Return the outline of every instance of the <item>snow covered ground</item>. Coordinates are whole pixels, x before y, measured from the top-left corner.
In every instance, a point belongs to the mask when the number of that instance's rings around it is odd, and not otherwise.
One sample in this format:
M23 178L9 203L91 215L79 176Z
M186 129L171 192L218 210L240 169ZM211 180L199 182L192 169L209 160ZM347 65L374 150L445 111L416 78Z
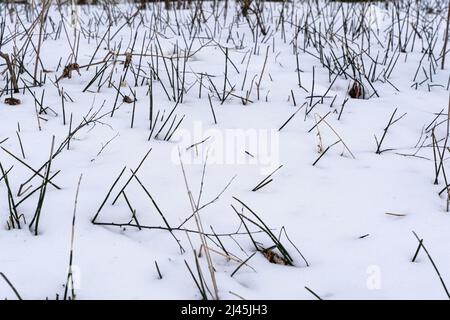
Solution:
M400 1L397 8L391 3L294 2L253 4L246 20L237 3L230 1L226 9L223 2L192 2L190 7L166 11L163 4L150 4L144 9L133 3L76 6L51 4L47 16L41 7L0 4L2 38L0 51L9 55L21 93L12 93L11 73L2 58L0 121L0 162L8 178L0 180L0 270L24 299L202 299L202 292L209 299L317 299L313 293L324 299L446 299L447 293L423 247L412 262L419 243L412 231L417 233L445 282L450 286L450 218L447 208L446 183L450 53L441 71L442 51L447 12L445 1ZM17 299L12 287L0 276L0 298ZM77 186L81 175L74 224L72 229ZM12 96L21 102L11 106L4 100ZM123 173L107 198L109 191L125 166ZM69 260L73 235L73 261ZM138 165L151 148L150 152L136 172Z

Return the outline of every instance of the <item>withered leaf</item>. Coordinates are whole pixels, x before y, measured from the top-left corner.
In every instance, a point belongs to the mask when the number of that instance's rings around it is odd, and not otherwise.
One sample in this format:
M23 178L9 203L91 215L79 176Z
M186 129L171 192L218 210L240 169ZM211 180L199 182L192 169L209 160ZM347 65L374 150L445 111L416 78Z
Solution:
M134 101L132 98L127 95L126 94L123 98L123 102L128 103L133 103Z
M361 85L357 82L355 81L352 86L348 93L350 97L356 99L360 98L362 94L362 90Z
M15 98L13 97L10 97L6 98L4 102L6 103L4 104L13 105L17 105L21 104L21 103L20 99Z
M267 248L269 249L263 249L262 252L263 254L269 262L276 264L285 265L289 265L288 261L282 257L277 253L272 250L273 249Z

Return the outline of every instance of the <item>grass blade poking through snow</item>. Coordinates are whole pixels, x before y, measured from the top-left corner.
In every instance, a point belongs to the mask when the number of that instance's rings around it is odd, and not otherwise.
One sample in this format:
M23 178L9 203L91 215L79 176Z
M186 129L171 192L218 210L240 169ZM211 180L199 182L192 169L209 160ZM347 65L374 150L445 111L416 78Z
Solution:
M114 205L118 199L119 197L137 173L141 167L152 150L152 148L150 148L146 154L144 156L140 162L138 166L134 171L133 169L133 174L132 174L124 185L120 190L117 195L114 199L112 203Z
M276 172L284 166L282 165L281 165L271 173L254 187L252 190L254 192L262 188L274 180L270 179L270 180L268 179Z
M188 182L184 166L182 160L181 156L181 152L182 151L178 150L179 154L179 159L181 166L183 178L185 183L186 191L187 192L191 207L193 213L197 228L200 238L202 244L205 249L205 254L207 261L209 271L214 291L213 299L219 300L218 289L215 275L215 271L207 242L205 234L199 213L199 209L198 205L195 201ZM204 171L206 167L206 159L205 162Z
M67 278L65 286L64 296L64 300L68 300L68 295L69 285L70 283L71 291L71 295L70 300L74 300L75 298L75 291L73 279L73 272L72 268L73 262L73 256L74 238L75 228L76 216L76 212L78 200L79 190L81 183L82 177L82 173L79 178L75 197L73 213L71 232L71 242L69 262L69 266Z
M97 211L95 215L91 221L95 224L96 222L96 220L99 214L109 197L112 191L120 179L124 172L126 168L125 166L120 173L109 190L105 198Z
M14 201L13 195L9 182L8 177L8 173L11 169L6 172L4 171L3 167L0 162L0 169L2 173L2 178L4 179L6 187L7 187L8 198L9 212L9 216L8 227L13 229L17 227L19 230L21 227L20 222L20 218L17 211L17 207Z
M319 300L324 300L312 290L309 288L305 286L305 289L309 292Z
M257 252L255 252L251 255L245 260L234 270L230 276L231 277L233 277L236 272L251 259Z
M418 252L420 249L421 248L424 250L430 261L438 276L443 287L448 298L449 300L450 298L450 294L442 277L434 261L426 248L423 243L423 239L420 239L417 234L413 231L412 231L414 235L419 242L419 248L418 248L416 253L415 256L417 256Z
M20 295L16 289L7 277L1 272L0 271L0 276L2 277L12 290L18 299L18 300L22 300L21 296Z
M275 246L280 252L284 260L287 265L293 265L293 259L285 248L260 217L251 209L247 205L237 198L232 197L237 201L253 215L259 222L259 223L242 214L239 213L240 216L259 228L262 231L268 235L275 245ZM273 254L273 252L269 252L267 248L258 248L258 251L261 251L267 258L267 254Z
M36 210L32 220L30 224L30 229L34 226L34 233L36 236L38 235L40 218L44 201L46 195L46 191L49 180L50 171L53 157L54 144L55 140L55 136L53 136L52 141L49 159L47 163L45 174L41 184L40 193Z

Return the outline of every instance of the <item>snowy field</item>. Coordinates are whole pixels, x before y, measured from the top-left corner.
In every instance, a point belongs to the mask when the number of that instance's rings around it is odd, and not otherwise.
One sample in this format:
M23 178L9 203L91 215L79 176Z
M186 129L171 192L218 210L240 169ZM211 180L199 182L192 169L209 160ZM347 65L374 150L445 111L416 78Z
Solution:
M232 1L192 2L167 10L162 3L100 2L95 6L53 2L49 5L0 4L0 149L0 299L264 299L448 299L446 284L450 285L450 231L448 165L450 52L442 68L447 15L447 1L345 2L311 1L251 2L250 6Z

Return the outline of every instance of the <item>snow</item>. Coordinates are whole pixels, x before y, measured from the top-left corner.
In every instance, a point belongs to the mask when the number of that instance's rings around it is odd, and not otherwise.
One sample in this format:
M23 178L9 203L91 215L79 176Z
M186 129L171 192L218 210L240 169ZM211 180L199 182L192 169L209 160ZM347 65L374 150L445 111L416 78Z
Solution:
M445 291L425 252L421 250L416 261L410 262L418 246L413 230L422 238L445 282L450 284L449 219L445 194L437 194L446 186L441 172L436 186L431 132L423 132L442 110L435 132L441 153L445 141L450 55L444 71L437 66L432 78L415 88L411 86L426 42L418 39L412 52L410 42L405 53L401 53L389 80L399 91L381 78L373 83L380 97L348 100L338 121L342 104L353 81L339 75L324 99L308 114L314 67L314 95L323 95L330 85L328 71L315 56L303 51L304 35L301 31L298 38L302 85L309 93L298 86L296 59L290 42L297 29L286 22L286 42L277 26L281 3L266 3L266 18L275 36L263 44L259 38L257 54L252 54L244 87L241 91L249 52L254 50L253 34L244 18L237 22L235 5L231 1L226 18L210 18L193 44L193 55L186 64L186 93L175 111L177 119L185 118L170 141L150 139L148 84L135 86L132 71L128 71L127 85L120 88L122 94L132 96L130 89L136 92L134 127L130 128L133 105L119 102L113 118L109 114L116 98L116 90L106 84L97 92L97 81L87 92L82 91L95 74L95 67L85 68L58 83L73 100L65 101L66 126L63 122L60 94L50 80L59 77L71 53L69 41L74 44L74 30L91 29L94 39L80 34L78 61L80 66L88 64L107 27L105 10L95 6L78 6L78 15L83 23L73 27L65 16L68 38L62 30L58 40L47 21L48 38L42 44L41 60L48 73L45 85L31 89L39 99L45 89L44 104L56 111L42 116L40 131L37 124L34 99L30 92L15 94L22 102L16 107L2 102L0 106L0 141L9 138L0 145L22 159L17 132L19 123L26 164L38 169L48 160L53 135L56 148L67 138L70 114L75 127L89 114L104 106L99 114L106 114L100 122L81 129L70 142L70 149L62 151L52 162L51 174L61 171L52 181L62 189L48 185L37 236L29 228L38 201L39 191L18 207L28 223L20 229L8 230L8 196L4 179L0 183L0 272L6 275L24 299L54 299L63 296L69 264L73 210L78 178L82 175L76 212L73 267L76 299L201 299L200 293L186 267L185 260L197 276L193 248L199 253L201 242L198 234L173 231L186 252L182 253L169 231L97 225L91 221L123 167L128 167L95 221L107 223L127 223L132 216L123 196L113 206L111 202L151 147L150 153L137 174L172 227L178 226L193 213L178 157L180 153L195 203L199 195L205 159L207 160L200 205L220 197L199 212L205 233L234 233L241 223L230 203L240 212L244 208L233 197L245 202L278 236L283 225L290 239L307 259L309 267L283 234L281 241L295 261L293 266L272 264L259 252L232 276L240 263L223 257L223 250L208 238L211 252L220 299L303 299L316 299L304 286L326 299L446 299ZM140 53L145 30L147 39L156 24L150 19L158 5L149 5L132 23L122 28L107 48L103 42L93 60L99 61L122 42L120 53L129 52L138 29L134 53ZM132 179L125 190L141 226L166 226L156 208L136 180ZM221 95L223 90L225 55L216 43L228 48L229 56L240 72L229 63L227 92L235 85L235 95L245 96L255 78L247 105L232 95L222 104L205 77L201 99L196 74L209 73ZM387 44L392 21L390 6L372 3L366 17L383 45ZM16 195L20 185L31 176L32 171L0 149L0 162L8 173L16 203L25 196ZM256 251L249 236L220 237L225 249L243 261ZM445 4L429 2L444 8L443 12L420 15L438 35L433 55L438 57L443 43ZM186 47L183 36L158 25L158 37L165 55L171 55L176 42L184 51ZM153 80L154 118L159 110L167 116L176 103L169 100L159 82ZM326 123L338 133L355 158L339 143L330 148L316 164L312 165L319 156L317 130L308 131L331 110L329 115L318 126L324 150L339 139ZM110 31L112 35L136 9L135 3L106 6L113 14L124 13ZM396 107L396 117L407 114L390 127L383 142L382 149L392 149L377 155L374 135L379 139ZM328 22L340 4L318 1L322 12L315 24ZM6 26L4 38L17 28L23 31L14 15L11 21L2 2L0 9ZM194 9L177 10L177 17L189 45L188 21ZM299 20L309 4L297 1L286 5L288 21L294 7ZM0 278L0 298L16 299L10 287ZM204 253L199 260L206 283L213 289ZM385 51L372 35L370 55L374 58L379 50L381 59ZM253 193L253 188L280 165L271 182ZM117 87L123 72L123 65L116 64L111 77ZM258 233L253 235L265 248L274 245L266 234ZM58 7L52 4L49 15L57 26L61 18ZM163 83L171 88L161 58L158 67ZM25 60L33 71L35 55L30 47ZM143 57L142 69L149 76L151 59ZM4 42L1 52L12 52L14 41ZM228 41L228 29L237 43L245 36L241 48ZM31 25L20 5L18 11L26 27ZM198 230L193 217L183 227L192 230ZM282 130L277 131L300 106L299 111ZM215 125L208 98L209 92L217 121ZM202 4L208 16L212 10L210 2ZM175 14L170 11L171 26L176 31ZM188 147L209 137L198 149ZM31 184L37 188L43 179L35 177ZM138 68L139 56L133 56L133 68ZM259 101L255 87L261 76ZM20 48L26 39L18 37L16 45ZM423 64L428 73L430 61L425 57ZM266 46L270 46L263 76ZM357 51L360 39L349 45ZM424 80L424 72L420 71L417 82ZM62 6L62 12L70 12L70 6ZM216 27L221 30L209 41ZM100 14L103 24L94 22ZM311 45L306 51L318 53ZM377 74L387 65L379 64ZM158 277L155 260L163 278ZM7 85L5 74L0 87ZM362 4L343 4L345 8ZM371 61L365 56L366 69ZM157 44L153 37L152 53ZM297 105L292 102L291 89Z

